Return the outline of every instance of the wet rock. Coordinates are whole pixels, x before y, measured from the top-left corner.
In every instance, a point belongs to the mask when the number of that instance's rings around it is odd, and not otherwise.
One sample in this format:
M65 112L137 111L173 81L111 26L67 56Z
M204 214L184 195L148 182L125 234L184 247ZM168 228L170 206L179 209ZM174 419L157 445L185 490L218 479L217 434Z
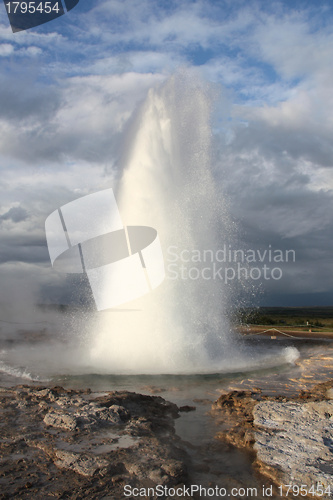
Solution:
M215 437L240 448L246 448L254 450L256 454L253 465L262 473L278 484L306 485L307 490L318 483L323 485L324 489L332 483L333 465L333 401L331 397L333 380L315 386L309 391L302 390L298 396L288 398L283 396L264 396L257 391L232 391L221 396L212 406L211 414L222 429ZM322 498L328 497L323 494Z
M49 426L67 430L75 430L77 426L77 419L72 415L60 412L60 411L51 410L45 415L44 419L44 423Z
M139 462L128 462L124 464L127 471L130 475L134 476L140 480L143 480L147 471L147 468L145 463Z
M175 484L178 482L185 481L187 476L187 471L183 462L179 460L167 459L162 461L156 454L155 457L141 456L141 460L134 463L130 462L125 463L126 470L130 475L135 477L140 480L144 480L148 478L156 484Z
M94 426L106 424L122 424L127 417L128 413L126 409L118 405L112 405L108 408L102 407L94 403L89 403L79 408L75 413L78 423L82 427L88 428Z
M72 470L75 472L84 476L93 476L98 469L105 468L109 465L108 461L104 459L100 459L89 456L82 454L70 452L59 450L55 452L56 459L54 460L54 464L58 467L62 469Z
M333 401L301 403L294 402L280 403L272 401L266 401L256 405L254 409L255 441L254 448L257 453L257 462L262 471L283 484L291 483L299 485L306 484L308 489L314 484L321 483L325 488L331 485L333 468Z
M180 412L189 412L197 410L195 406L183 405L185 406L181 406L179 409Z
M51 390L47 388L48 389L43 389L39 391L36 391L36 395L37 395L41 398L45 398L50 396Z
M162 468L155 468L157 469L150 470L148 473L148 478L156 484L161 484L163 485L168 483L169 479L168 474L167 476Z
M216 437L233 445L240 448L246 448L252 445L254 441L253 426L253 409L258 400L262 398L261 394L257 391L232 391L229 393L221 395L214 404L213 402L211 414L224 429L217 433Z
M187 479L184 463L184 452L179 451L174 429L174 420L179 414L177 406L167 402L160 397L143 395L122 391L93 395L90 390L82 391L67 390L61 387L38 387L20 386L15 388L0 390L1 432L5 439L0 440L0 458L2 462L0 477L2 487L1 498L23 498L37 500L51 497L60 498L123 498L123 486L133 480L138 486L159 481L172 486L180 477L183 482Z
M133 436L148 435L151 433L153 426L151 421L150 420L143 417L140 417L130 422L127 427L128 432Z
M184 479L185 474L186 472L184 466L184 465L181 461L177 460L171 460L171 461L164 463L163 462L162 468L168 476L174 478L178 480Z

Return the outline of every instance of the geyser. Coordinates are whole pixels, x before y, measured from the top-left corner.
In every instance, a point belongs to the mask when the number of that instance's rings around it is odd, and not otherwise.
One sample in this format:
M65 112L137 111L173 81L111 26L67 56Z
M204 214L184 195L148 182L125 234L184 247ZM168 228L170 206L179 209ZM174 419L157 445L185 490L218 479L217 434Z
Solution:
M221 196L213 175L211 116L213 102L211 88L189 73L184 72L169 79L164 85L151 90L133 118L123 140L123 154L118 168L122 173L115 195L123 225L154 228L158 234L163 253L166 277L159 286L140 298L113 309L92 313L87 308L68 315L46 314L52 325L52 336L36 346L34 342L19 344L0 352L0 370L11 376L45 380L53 376L87 374L187 374L241 372L266 368L294 362L300 353L294 348L250 346L235 339L227 319L227 313L234 298L230 293L233 285L238 285L235 280L226 285L224 280L200 273L192 273L183 280L181 265L193 266L196 271L210 263L186 262L191 255L216 255L225 245L233 242L225 201ZM60 322L63 335L54 335L54 329ZM110 290L107 285L101 292L107 295Z
M116 197L124 225L150 226L157 229L165 259L166 279L159 287L146 296L126 304L122 309L97 313L93 321L90 351L90 362L99 372L116 373L193 373L221 371L234 347L226 314L228 303L227 287L218 279L204 279L199 275L185 280L174 270L170 273L169 248L189 251L209 249L216 252L223 241L230 241L229 224L224 201L218 194L212 172L211 120L212 100L210 87L192 75L184 72L171 78L160 87L149 90L147 98L135 115L125 137L121 162L122 175L119 184Z

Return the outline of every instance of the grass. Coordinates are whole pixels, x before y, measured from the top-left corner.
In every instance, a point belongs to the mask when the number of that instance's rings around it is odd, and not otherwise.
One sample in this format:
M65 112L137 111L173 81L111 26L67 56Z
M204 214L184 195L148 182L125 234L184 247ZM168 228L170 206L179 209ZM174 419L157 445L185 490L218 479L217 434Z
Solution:
M300 331L309 331L310 328L313 332L333 332L333 307L328 306L326 307L263 307L255 309L242 309L233 314L232 320L234 324L264 326L268 328L279 328L285 331L296 329Z

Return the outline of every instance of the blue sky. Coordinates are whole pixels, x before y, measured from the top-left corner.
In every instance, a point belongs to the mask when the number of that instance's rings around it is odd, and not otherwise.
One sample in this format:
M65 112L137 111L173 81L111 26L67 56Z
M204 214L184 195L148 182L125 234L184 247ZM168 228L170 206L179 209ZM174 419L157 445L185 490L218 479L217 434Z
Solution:
M244 247L296 248L297 258L295 265L286 267L283 279L277 283L264 283L265 294L260 301L272 305L306 305L333 304L332 214L333 162L333 96L332 92L333 10L331 2L313 1L224 1L80 0L79 5L62 17L39 27L13 34L9 26L5 8L0 5L0 261L0 277L9 284L5 292L0 293L0 302L21 296L38 295L40 290L62 290L61 277L56 277L51 287L48 257L43 230L43 221L50 212L65 202L104 187L106 174L110 186L115 176L119 144L127 123L150 88L160 84L181 67L196 67L202 78L220 88L221 100L215 112L216 179L228 198L231 215L237 222ZM28 283L25 291L18 283Z

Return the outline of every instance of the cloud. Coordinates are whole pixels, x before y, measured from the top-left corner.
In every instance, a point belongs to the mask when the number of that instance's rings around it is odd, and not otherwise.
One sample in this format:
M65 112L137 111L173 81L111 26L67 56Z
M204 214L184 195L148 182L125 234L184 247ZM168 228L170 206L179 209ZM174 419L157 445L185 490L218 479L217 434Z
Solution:
M0 55L1 57L5 57L10 55L14 52L14 48L13 45L6 43L2 43L4 44L0 44Z
M53 86L47 87L38 83L31 71L23 69L20 73L24 75L24 78L14 78L4 74L0 78L0 123L5 129L9 130L12 126L16 127L16 125L26 128L28 124L32 125L36 119L40 119L44 121L50 120L52 116L59 104L60 95L58 90Z
M326 14L320 6L319 8L288 12L281 16L267 15L264 23L259 24L253 36L254 46L260 50L260 55L263 60L273 66L277 73L289 80L302 76L306 76L311 79L318 76L325 68L330 59L333 42L333 34L330 26L324 22Z
M3 57L0 84L0 192L1 198L0 257L7 276L15 270L14 261L31 266L47 266L47 252L43 227L45 218L55 209L74 198L116 184L119 174L119 156L124 147L123 141L137 107L145 97L149 88L158 85L180 66L196 65L203 78L221 88L221 102L215 105L214 137L217 160L215 170L216 180L228 199L231 213L240 226L244 246L296 248L297 262L285 269L286 273L282 282L265 284L272 295L285 287L297 294L308 289L327 294L333 288L331 271L332 226L331 222L333 178L333 111L331 55L333 50L332 11L328 5L296 4L294 8L280 2L201 1L163 2L143 0L97 1L92 5L79 6L63 18L33 30L12 34L4 12L0 16L0 53ZM35 268L27 266L25 277ZM55 277L57 293L62 289Z
M3 154L32 163L65 161L65 158L97 162L111 161L116 154L118 136L137 103L143 98L148 88L163 79L162 75L126 73L121 75L102 76L73 77L64 82L62 88L33 86L33 90L24 90L20 81L11 86L5 80L2 85L3 90L0 97L4 104L2 116L0 118L0 147Z
M9 220L10 220L15 223L17 223L23 221L27 219L28 215L27 211L22 207L20 206L14 206L16 207L11 207L7 212L1 215L0 216L0 221Z

